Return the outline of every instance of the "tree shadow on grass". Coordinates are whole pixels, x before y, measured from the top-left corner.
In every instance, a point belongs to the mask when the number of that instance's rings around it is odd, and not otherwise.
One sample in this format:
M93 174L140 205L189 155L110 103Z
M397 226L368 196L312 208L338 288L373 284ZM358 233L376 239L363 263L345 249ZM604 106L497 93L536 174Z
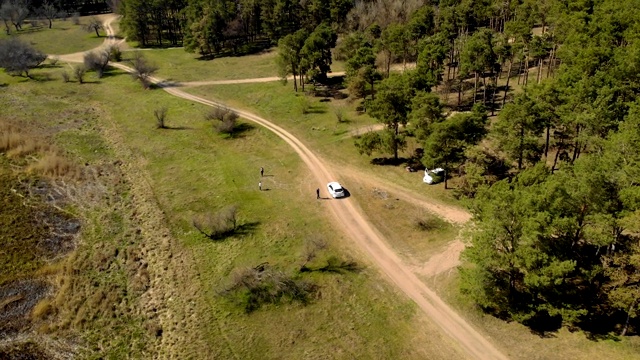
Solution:
M232 57L240 57L248 55L255 55L264 54L272 52L272 44L268 41L257 41L235 48L237 49L226 49L220 52L212 54L205 54L200 56L195 59L197 60L204 61L208 61L213 60L217 58Z
M163 88L167 88L182 87L183 85L181 82L172 80L170 79L165 79L165 80L157 84L158 87Z
M215 242L220 242L225 240L230 237L234 236L238 236L240 237L248 235L252 233L257 229L261 222L248 222L239 225L232 229L225 231L211 234L207 234L200 232L207 238Z
M299 271L302 273L307 272L335 273L339 274L352 273L358 273L364 269L356 262L352 260L348 259L340 259L335 256L331 256L326 259L325 263L321 266L302 266Z
M254 232L259 227L260 223L261 222L255 221L254 222L250 222L244 223L240 225L235 229L234 233L235 235L244 236L248 235Z
M371 165L392 166L397 166L405 163L410 159L402 157L400 157L396 159L394 158L375 158L370 161Z
M106 78L118 76L124 74L121 70L111 67L107 67L103 72L101 78Z
M182 126L165 126L165 127L161 129L166 130L193 130L193 128L192 127Z
M306 114L324 114L328 111L322 106L318 106L314 104L311 104L305 111Z
M235 126L231 132L227 134L230 139L242 138L246 136L246 133L256 128L255 127L255 126L251 124L242 122L244 123L239 123Z
M619 311L613 314L601 314L599 315L593 314L582 319L582 321L577 325L586 335L589 340L596 341L608 340L619 341L621 340L617 334L622 332L623 325L626 321L626 313ZM638 319L630 319L628 331L627 331L626 335L630 335L637 334Z
M56 62L55 64L47 63L42 64L38 67L45 69L55 69L62 68L65 66L59 63L61 62Z
M57 80L51 73L38 73L34 74L30 74L30 79L42 83L49 82Z
M550 315L545 311L538 313L528 320L523 323L525 326L529 327L530 331L534 334L542 338L555 338L557 332L562 326L562 316L559 315L553 316Z

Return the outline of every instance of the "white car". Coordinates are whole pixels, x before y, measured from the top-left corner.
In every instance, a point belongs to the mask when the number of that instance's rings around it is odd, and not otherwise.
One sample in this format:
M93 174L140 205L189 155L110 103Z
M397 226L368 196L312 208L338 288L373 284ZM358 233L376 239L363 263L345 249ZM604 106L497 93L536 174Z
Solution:
M330 193L333 198L338 198L343 197L345 196L345 192L341 185L337 182L329 182L327 185L328 192Z
M432 170L426 169L425 170L425 174L423 178L423 182L429 184L433 184L441 182L444 178L444 169L440 168L437 168Z

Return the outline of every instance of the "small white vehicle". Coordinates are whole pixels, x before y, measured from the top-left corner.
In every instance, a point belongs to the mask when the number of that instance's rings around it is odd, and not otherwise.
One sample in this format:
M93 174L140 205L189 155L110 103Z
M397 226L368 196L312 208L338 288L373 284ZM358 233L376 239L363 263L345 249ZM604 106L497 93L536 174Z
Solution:
M430 169L425 169L425 174L423 178L423 182L429 184L435 184L440 182L444 180L445 173L444 169L440 168L435 168L437 169L428 170Z
M345 196L345 194L344 190L341 185L337 182L329 182L327 185L328 192L330 193L333 198L340 198Z

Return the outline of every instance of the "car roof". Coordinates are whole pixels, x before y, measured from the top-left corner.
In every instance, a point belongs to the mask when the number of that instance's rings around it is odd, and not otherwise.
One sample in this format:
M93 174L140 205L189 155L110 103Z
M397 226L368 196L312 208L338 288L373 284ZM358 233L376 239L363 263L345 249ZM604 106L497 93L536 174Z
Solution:
M335 188L338 187L336 188L341 188L341 185L337 182L333 181L335 182L329 182L327 185L329 186L330 185Z

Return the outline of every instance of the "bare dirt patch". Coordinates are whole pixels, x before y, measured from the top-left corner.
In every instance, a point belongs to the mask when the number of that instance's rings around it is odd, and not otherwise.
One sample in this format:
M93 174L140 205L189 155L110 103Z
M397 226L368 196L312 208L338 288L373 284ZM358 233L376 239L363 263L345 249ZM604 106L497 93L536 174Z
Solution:
M446 248L441 252L432 256L424 265L416 266L415 271L419 274L428 276L432 276L440 274L455 268L460 264L460 255L465 247L464 243L458 239L448 244Z
M19 280L0 286L0 339L15 335L19 332L26 330L31 324L29 315L38 302L49 292L51 286L45 282L40 280Z

